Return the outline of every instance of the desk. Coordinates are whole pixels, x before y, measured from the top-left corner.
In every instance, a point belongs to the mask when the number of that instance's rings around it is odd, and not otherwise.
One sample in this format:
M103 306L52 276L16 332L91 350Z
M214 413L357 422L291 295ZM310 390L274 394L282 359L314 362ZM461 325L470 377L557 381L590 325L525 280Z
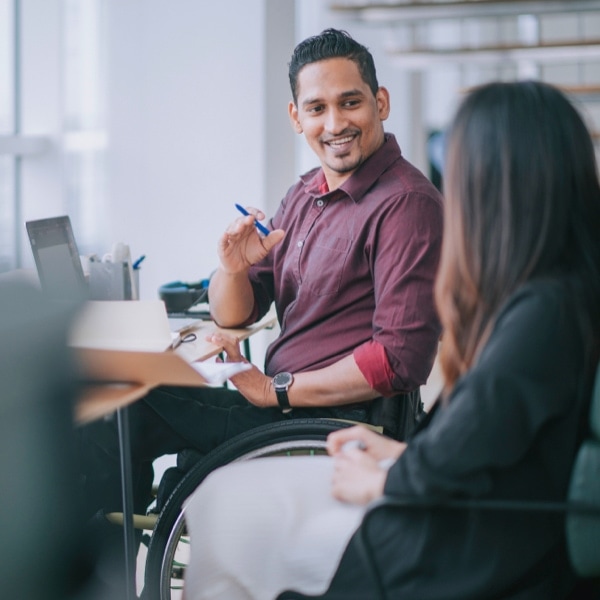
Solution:
M146 395L154 386L133 382L129 383L101 384L87 386L84 391L75 408L75 416L77 424L85 424L112 413ZM195 341L181 344L174 352L189 362L203 361L218 355L223 351L223 347L208 342L205 338L212 333L219 331L236 336L242 343L263 329L271 329L277 322L277 318L273 309L258 322L246 328L234 329L219 328L211 321L198 320L198 325L191 330L198 336Z
M87 386L79 399L75 408L76 423L82 425L116 412L118 424L123 510L124 541L125 547L125 573L128 584L126 600L136 599L135 586L135 543L133 521L133 504L131 474L131 461L127 405L145 396L154 386L141 383L131 383L110 383ZM277 323L276 313L272 309L262 320L246 328L240 329L221 329L210 321L200 321L192 330L197 336L195 341L182 344L173 351L189 362L203 361L218 355L224 348L206 341L206 337L215 332L221 331L237 337L240 342L247 340L259 331L273 327Z

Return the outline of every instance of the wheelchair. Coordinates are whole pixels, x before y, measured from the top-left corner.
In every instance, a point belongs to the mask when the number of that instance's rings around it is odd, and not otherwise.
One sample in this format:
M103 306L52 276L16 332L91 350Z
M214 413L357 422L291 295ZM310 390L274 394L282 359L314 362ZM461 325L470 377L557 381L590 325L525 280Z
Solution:
M141 600L175 600L181 597L186 566L189 555L189 537L186 531L183 509L184 502L209 474L217 468L232 462L272 456L314 455L326 454L326 440L329 433L344 427L360 424L404 440L424 410L419 390L402 395L404 401L394 398L380 398L371 411L371 423L334 418L298 418L268 424L251 429L223 443L203 457L191 450L191 466L185 469L185 474L160 504L157 513L145 515L133 515L134 528L152 532L141 537L149 539L147 555L144 570L144 583ZM123 513L110 513L105 516L111 522L122 525Z
M184 502L213 470L229 463L270 456L315 455L326 454L325 445L328 434L343 427L348 427L356 423L335 419L315 418L311 419L293 419L261 426L241 434L220 445L200 460L189 470L170 495L161 509L156 522L138 520L139 526L145 528L153 526L153 531L150 538L145 566L144 586L141 598L145 600L174 600L180 597L187 561L189 557L189 537L186 530L183 509Z

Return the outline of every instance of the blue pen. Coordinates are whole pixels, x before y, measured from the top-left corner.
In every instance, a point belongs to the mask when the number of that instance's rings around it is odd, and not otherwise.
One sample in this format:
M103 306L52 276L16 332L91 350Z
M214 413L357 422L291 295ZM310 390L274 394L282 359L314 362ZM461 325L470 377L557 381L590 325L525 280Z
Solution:
M132 268L135 270L139 269L141 264L146 257L145 255L142 255L133 263Z
M258 221L255 219L254 223L258 230L266 236L269 235L270 231L263 225ZM235 204L236 209L241 213L246 216L249 216L250 214L247 210L240 205L239 204Z

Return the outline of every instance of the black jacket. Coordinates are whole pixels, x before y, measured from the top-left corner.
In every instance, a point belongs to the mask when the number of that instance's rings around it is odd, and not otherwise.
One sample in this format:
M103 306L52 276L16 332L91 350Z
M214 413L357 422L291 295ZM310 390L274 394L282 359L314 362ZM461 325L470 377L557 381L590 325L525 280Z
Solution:
M390 469L385 488L386 495L512 499L565 500L575 454L584 434L597 355L589 350L593 336L578 326L582 308L565 282L545 280L529 283L515 293L499 313L492 333L475 366L458 381L446 404L438 405L414 435L403 455ZM377 540L377 559L391 597L406 600L563 599L573 582L564 544L564 519L558 515L413 509L400 512L380 512L371 523L370 537ZM319 598L351 600L375 597L353 537L345 553L328 592ZM280 598L303 598L295 594L282 594Z

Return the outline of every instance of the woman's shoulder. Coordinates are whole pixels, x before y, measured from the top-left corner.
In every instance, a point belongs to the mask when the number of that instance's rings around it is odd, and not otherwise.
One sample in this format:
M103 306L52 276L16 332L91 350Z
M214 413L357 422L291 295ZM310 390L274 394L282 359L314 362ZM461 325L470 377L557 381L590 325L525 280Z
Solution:
M497 322L501 322L508 317L523 315L536 320L557 318L567 311L575 310L578 302L571 280L566 276L556 276L529 280L517 288L506 301L498 313Z
M586 309L568 275L532 280L519 287L507 300L498 313L486 349L498 351L519 357L526 362L533 360L532 355L537 355L545 361L551 361L551 357L555 354L558 361L564 360L565 351L572 354L573 360L580 361L593 334L581 324Z

